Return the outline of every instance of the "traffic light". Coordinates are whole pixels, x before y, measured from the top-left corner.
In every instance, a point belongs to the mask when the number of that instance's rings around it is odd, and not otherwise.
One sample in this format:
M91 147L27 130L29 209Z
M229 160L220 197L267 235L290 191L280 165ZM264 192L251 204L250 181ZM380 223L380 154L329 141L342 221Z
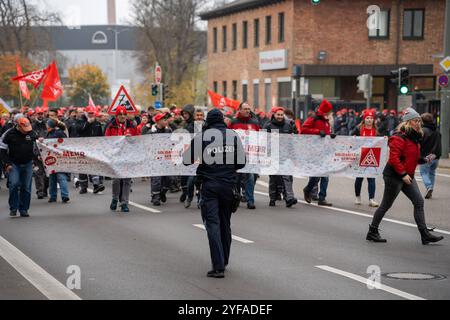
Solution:
M320 4L320 0L311 0L311 2L313 5L317 5Z
M169 98L170 98L170 94L169 87L168 85L163 85L162 88L163 101L164 101Z
M152 84L152 96L157 96L158 94L158 85L154 84Z
M391 75L393 76L393 79L391 79L391 82L397 85L399 89L399 93L403 95L404 95L408 94L410 90L409 87L409 72L408 68L404 67L397 70L395 70L391 71Z

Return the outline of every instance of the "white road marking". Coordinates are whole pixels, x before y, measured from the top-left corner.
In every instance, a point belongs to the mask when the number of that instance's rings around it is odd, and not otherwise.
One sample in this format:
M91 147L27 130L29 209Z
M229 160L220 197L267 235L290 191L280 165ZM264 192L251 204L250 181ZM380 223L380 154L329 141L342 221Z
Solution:
M232 234L232 239L245 244L251 244L255 242L244 238L233 235ZM193 224L193 226L201 229L206 231L206 229L204 225L202 224Z
M436 174L435 172L436 176L448 178L450 178L450 175L446 174L437 173L436 171ZM416 171L416 175L420 176L420 171Z
M153 213L162 213L162 211L145 206L134 202L132 202L130 200L129 205L143 210L146 211ZM93 191L92 189L88 189L87 188L88 192L93 193Z
M50 300L82 300L77 295L66 287L43 269L18 249L11 244L7 240L0 236L0 256L5 260L19 273L46 297Z
M323 209L339 212L346 213L354 215L368 218L372 219L373 215L363 213L355 211L334 207L318 206L317 204L313 203L309 204L305 201L301 200L298 200L298 202L307 205L312 206L319 207ZM384 218L383 221L387 221L393 223L410 227L417 228L417 225L410 223L392 219L386 218ZM434 232L437 232L443 234L450 235L450 231L443 230L439 229L435 229ZM253 193L258 194L269 198L269 194L262 192L256 191Z
M318 268L322 270L326 271L357 281L366 285L367 285L368 281L366 278L344 271L332 267L326 266L315 266ZM386 285L380 284L380 288L377 290L382 290L389 293L393 294L406 299L409 300L426 300L424 298L410 294L406 292L402 291Z

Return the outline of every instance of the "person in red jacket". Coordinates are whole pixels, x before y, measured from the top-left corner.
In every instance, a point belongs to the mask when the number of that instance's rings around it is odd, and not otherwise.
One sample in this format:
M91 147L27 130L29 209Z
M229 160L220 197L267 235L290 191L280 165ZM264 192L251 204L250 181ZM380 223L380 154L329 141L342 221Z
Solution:
M354 136L369 137L376 137L378 134L377 129L375 123L375 113L369 109L363 113L362 123L354 130ZM376 186L376 178L367 178L368 182L369 198L369 206L375 208L380 206L375 200ZM356 178L355 185L355 194L356 198L355 203L357 205L362 205L361 194L362 184L365 178Z
M424 201L415 178L415 173L417 165L421 163L429 163L433 161L436 156L431 154L425 158L421 158L420 146L420 142L423 136L421 116L414 109L408 108L404 113L401 123L394 134L389 140L389 144L390 150L388 163L383 173L385 184L385 188L382 202L374 216L366 240L384 244L387 240L381 238L378 228L385 214L392 206L401 191L410 199L414 207L414 218L418 227L422 240L423 245L440 241L444 238L432 235L425 222Z
M231 120L231 124L229 126L230 129L237 130L260 131L261 129L260 122L256 115L252 110L252 108L248 102L242 102L239 107L236 117ZM256 178L254 174L244 173L239 174L239 179L238 186L242 185L245 192L245 198L247 201L247 208L251 210L256 209L255 205L254 192Z
M128 137L137 135L136 128L133 122L127 118L127 111L125 107L119 106L116 111L115 115L116 115L115 119L108 125L105 132L105 136L109 137L114 136L126 136ZM117 210L119 200L121 204L121 210L124 214L129 212L128 202L129 204L129 197L131 186L131 179L113 179L112 184L112 200L110 208L113 212Z
M313 117L308 118L303 125L302 129L301 134L308 135L319 135L324 139L328 134L332 139L337 138L335 134L331 132L331 128L329 122L328 115L332 112L333 108L330 102L324 99ZM333 205L326 200L327 193L327 189L329 181L329 177L311 177L307 186L303 190L304 194L304 198L307 203L312 203L312 193L314 189L320 181L320 188L318 205L323 206L331 206Z

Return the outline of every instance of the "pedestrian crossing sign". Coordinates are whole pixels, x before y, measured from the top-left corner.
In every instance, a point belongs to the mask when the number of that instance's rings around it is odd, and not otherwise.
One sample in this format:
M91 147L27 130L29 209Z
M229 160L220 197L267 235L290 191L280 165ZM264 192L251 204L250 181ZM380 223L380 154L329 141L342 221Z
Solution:
M128 114L136 114L136 116L139 112L136 107L130 96L123 85L122 85L119 90L116 96L108 110L107 113L111 115L115 115L116 109L120 106L124 106L127 110Z
M361 155L360 167L374 167L378 168L380 166L381 152L381 148L362 148Z

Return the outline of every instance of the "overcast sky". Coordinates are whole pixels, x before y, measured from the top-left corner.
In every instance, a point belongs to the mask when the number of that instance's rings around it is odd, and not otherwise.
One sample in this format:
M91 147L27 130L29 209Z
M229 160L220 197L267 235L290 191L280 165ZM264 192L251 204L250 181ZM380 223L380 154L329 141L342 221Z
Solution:
M63 24L68 25L90 25L107 24L107 0L28 0L31 2L38 3L40 8L50 11L55 11L59 12L63 20ZM131 6L132 0L116 0L117 20L118 24L128 24L131 20ZM217 0L210 0L212 6Z

